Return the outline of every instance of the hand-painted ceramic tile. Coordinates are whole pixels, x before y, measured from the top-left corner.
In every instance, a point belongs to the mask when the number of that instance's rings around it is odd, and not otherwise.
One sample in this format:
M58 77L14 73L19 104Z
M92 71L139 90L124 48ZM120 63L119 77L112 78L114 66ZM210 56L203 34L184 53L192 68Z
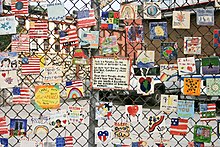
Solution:
M183 75L192 74L196 72L195 59L194 57L188 57L184 58L179 58L177 59L178 67L179 75Z
M0 35L17 34L16 33L16 23L15 16L9 16L5 17L0 17Z
M170 147L170 140L168 139L163 139L159 137L160 138L154 138L154 142L155 146L153 147L162 147L160 146L165 147Z
M59 87L58 85L52 86L54 85L38 85L40 86L35 86L35 105L36 109L56 109L60 108L60 92Z
M140 68L150 68L154 67L155 59L155 51L138 51L138 55L137 59L136 63L137 61L137 67Z
M29 45L30 47L29 43L30 45L29 36L30 35L24 34L20 34L22 35L17 34L16 35L12 35L11 50L13 52L29 52Z
M83 11L78 11L77 14L77 27L80 28L86 28L91 27L96 25L97 23L95 16L95 10L81 10Z
M127 122L141 122L143 117L142 114L142 105L126 105L125 108L125 113Z
M68 109L68 117L69 123L75 123L77 122L81 123L83 122L87 114L84 113L86 113L83 107L73 106L69 106Z
M188 147L205 147L203 142L188 142Z
M36 21L30 21L29 33L28 33L30 38L36 38L47 39L48 37L48 27L49 29L48 24L48 22L44 21L39 21L40 20Z
M112 135L112 129L109 127L96 127L95 130L95 144L99 145L100 144L104 144L104 145L108 144L111 140L113 136L112 137L113 133Z
M215 103L211 104L213 103L209 104L200 104L200 113L199 111L200 116L200 120L203 121L215 121L216 119L216 105Z
M118 12L108 11L110 12L102 12L101 21L101 29L108 30L115 30L119 29L119 17L120 13Z
M118 44L117 41L117 37L115 36L111 36L109 37L101 38L101 44L102 50L101 48L102 55L109 54L113 54L118 52L119 50Z
M184 11L173 11L173 15L172 28L177 29L190 29L190 12Z
M201 37L184 37L184 54L201 54Z
M220 78L207 78L206 81L207 91L207 95L214 96L219 96L220 94Z
M0 130L0 135L8 134L8 126L6 120L6 116L2 116L4 117L0 117L0 125L1 123Z
M214 26L214 9L201 9L203 8L199 9L196 11L197 17L197 25L210 26Z
M153 115L151 116L147 116L148 120L148 129L149 133L159 133L157 134L164 133L166 131L165 116L163 115L159 115L157 116Z
M32 131L33 131L33 134L48 134L50 129L51 129L49 125L49 117L47 116L40 116L36 117L31 117L30 123Z
M60 44L62 44L62 48L71 47L69 46L78 47L79 43L78 35L77 32L77 28L75 26L71 28L66 30L63 30L59 32L60 40Z
M186 135L188 131L188 119L176 118L171 118L170 134L173 135L175 135L186 136Z
M178 117L183 118L194 118L194 101L184 100L178 100L177 113Z
M176 82L178 78L178 68L177 64L160 64L160 80L163 82L169 82L167 81L172 82Z
M0 64L1 62L0 66L0 70L14 70L18 69L18 54L15 52L0 52Z
M48 16L48 20L51 21L61 21L65 19L65 11L64 4L60 3L51 3L47 5Z
M159 2L144 2L144 13L143 11L144 15L144 19L161 19L161 3Z
M53 84L57 83L61 83L62 81L63 71L63 67L61 66L45 66L43 72L42 71L43 81L45 83L55 83Z
M139 140L141 141L132 142L132 145L130 146L135 147L148 147L147 141Z
M84 96L84 94L83 81L79 80L76 80L72 81L68 81L66 82L66 86L67 98L79 98Z
M220 29L214 29L214 38L213 39L214 47L220 47Z
M96 120L108 120L112 118L112 108L113 106L111 102L100 102L96 103Z
M205 74L218 74L220 69L220 62L219 57L215 56L210 57L202 58L202 73Z
M12 13L14 13L16 15L24 14L28 14L28 9L29 1L27 0L12 0L11 3L11 9Z
M149 95L154 93L154 79L151 77L140 76L136 76L138 83L136 89L138 94L147 95Z
M199 78L184 78L184 82L183 93L184 95L199 96L200 94L201 83L201 79Z
M114 139L115 138L124 139L128 138L129 140L130 136L130 123L124 122L115 122L114 124L114 128L113 132L115 135Z
M88 65L89 63L89 59L87 55L85 53L83 49L75 49L74 51L73 58L73 62L71 63L78 65Z
M10 119L10 128L9 133L10 131L10 136L26 136L27 126L27 119Z
M4 147L8 147L8 138L0 138L0 146Z
M29 105L31 102L31 97L30 93L31 89L30 91L29 87L13 87L12 93L13 97L12 102L14 104L24 104Z
M162 42L161 45L161 58L164 59L170 60L175 59L177 59L178 46L176 42Z
M56 147L68 147L66 146L71 147L73 147L73 139L74 141L73 136L69 136L63 137L60 136L56 138Z
M131 20L135 19L139 19L140 17L138 13L138 11L139 7L137 3L130 3L128 4L122 4L120 10L120 19L131 19L129 20L133 19Z
M162 94L161 96L160 111L162 111L169 114L169 113L174 112L178 111L177 110L178 99L178 95L166 95Z
M0 84L1 82L0 88L9 88L14 87L18 85L18 82L17 71L13 70L14 71L0 71Z
M211 126L195 125L194 128L194 140L195 142L199 142L210 143L211 141L212 132L212 128Z
M62 128L68 125L68 118L67 113L65 109L58 111L54 111L50 113L50 119L49 123L52 127L57 128Z
M24 57L22 58L21 73L23 75L36 75L40 74L41 64L42 64L41 60L42 62L41 58L33 56L34 57Z
M143 41L144 40L144 36L143 27L142 25L129 25L131 26L126 26L126 34L128 42L136 42L138 43Z
M99 31L87 31L81 30L80 35L80 41L81 39L80 44L81 48L91 48L98 49L99 45Z
M168 38L167 27L167 22L150 22L149 25L150 35L150 39L152 40L159 39L161 40L166 39Z
M215 0L215 7L220 7L220 0Z

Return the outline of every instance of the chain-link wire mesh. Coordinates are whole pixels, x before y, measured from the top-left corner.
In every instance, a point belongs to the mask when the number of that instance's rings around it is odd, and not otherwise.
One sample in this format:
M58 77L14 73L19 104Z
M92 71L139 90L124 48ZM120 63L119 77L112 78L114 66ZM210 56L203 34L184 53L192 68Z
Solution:
M48 0L45 2L29 2L29 14L22 16L16 16L16 20L18 24L17 31L23 34L29 33L29 25L31 20L42 20L49 23L48 30L49 34L47 39L30 39L30 53L19 53L19 64L21 65L23 57L40 57L41 63L45 66L51 65L55 66L63 66L62 75L62 83L58 84L60 89L60 109L66 109L70 106L79 106L84 108L85 112L85 118L84 123L72 123L61 129L52 129L45 135L32 134L32 127L28 122L27 137L36 140L39 142L55 142L56 137L61 136L73 136L73 143L75 147L95 146L95 127L108 127L113 128L115 122L123 122L126 120L125 109L125 105L139 104L143 106L143 121L131 124L131 139L118 139L112 138L110 143L105 145L99 143L98 146L112 146L115 144L130 144L135 140L147 140L149 145L152 146L155 139L148 131L148 116L164 114L159 109L161 94L171 94L178 95L178 99L186 99L195 100L195 118L189 118L188 131L187 136L176 136L172 135L168 137L171 118L176 117L176 111L170 114L166 114L167 127L165 132L161 134L161 138L170 140L170 146L181 147L187 146L188 142L193 141L194 125L199 124L208 125L212 126L212 141L207 145L218 147L220 143L217 133L217 126L216 122L200 122L199 115L199 103L216 103L218 114L219 110L219 104L218 100L219 96L211 97L206 94L199 96L184 96L181 90L184 87L174 82L167 88L163 81L154 86L154 93L148 96L137 94L136 87L130 84L130 90L95 90L90 87L90 74L91 70L90 65L75 65L73 62L74 51L78 48L72 47L61 48L58 31L63 30L76 26L76 12L78 11L94 9L97 25L90 29L99 31L99 37L102 38L109 36L116 35L119 47L119 52L114 55L114 57L128 57L132 60L132 64L135 65L139 50L145 51L148 50L155 51L155 66L159 66L162 64L168 64L177 63L177 60L169 60L161 58L161 42L178 42L178 58L187 57L192 56L184 54L184 37L202 37L201 55L193 55L198 62L201 58L215 55L219 57L220 49L213 46L213 33L214 29L218 29L220 25L219 16L219 9L214 7L214 1L202 0L187 0L183 1L173 0L161 0L162 9L161 13L162 19L144 19L142 14L145 12L144 2L140 0L135 1L139 4L138 14L140 15L140 20L127 21L125 20L120 20L120 26L118 30L100 29L102 12L110 11L119 12L121 4L132 3L126 1L122 3L120 0L105 1L91 0L58 0L54 1ZM48 85L43 82L43 71L38 75L21 75L21 69L18 69L18 74L19 86L25 86L31 89L31 105L16 105L12 104L12 88L4 88L0 89L0 114L7 117L7 124L9 124L10 118L26 119L30 120L33 117L46 116L50 115L51 110L40 110L36 109L34 104L35 94L35 86L40 85ZM65 94L66 90L65 81L82 79L85 93L85 96L77 99L67 99ZM189 11L191 16L190 21L190 29L172 29L172 11ZM102 102L100 101L113 102L112 120L100 121L95 120L95 116L96 102ZM46 6L53 3L63 3L65 8L66 19L62 21L47 21L47 11ZM202 26L196 24L196 13L198 8L209 9L214 8L214 26ZM139 24L141 22L144 29L144 42L135 43L127 41L126 26ZM167 29L168 35L167 39L151 40L149 25L152 22L167 22ZM1 51L11 51L11 35L5 35L1 37ZM90 58L100 54L101 48L99 44L98 49L82 49ZM9 1L4 1L4 12L1 16L7 16L12 15ZM20 137L14 136L9 138L9 146L15 147L19 146ZM91 30L86 28L77 28L77 30ZM205 77L200 71L197 75ZM136 76L131 76L130 80L134 80ZM160 75L154 76L160 79ZM80 42L83 39L79 37ZM219 75L212 75L216 77ZM199 64L198 70L201 64Z

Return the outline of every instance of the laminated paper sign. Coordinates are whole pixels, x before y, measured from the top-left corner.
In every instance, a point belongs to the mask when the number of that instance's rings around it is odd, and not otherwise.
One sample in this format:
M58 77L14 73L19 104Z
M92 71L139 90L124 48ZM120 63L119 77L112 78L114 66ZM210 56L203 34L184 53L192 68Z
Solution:
M92 68L91 77L92 87L96 89L127 89L129 88L130 78L130 60L127 58L121 58L117 59L113 58L97 57L94 57L92 60Z
M0 35L15 34L16 34L16 23L15 16L8 16L6 17L0 17Z
M43 81L45 83L61 83L62 81L62 75L63 77L62 68L63 70L62 66L45 66L43 73L43 78L44 76Z
M41 86L35 86L35 105L37 109L58 109L60 106L60 95L59 86L57 85L54 86L50 85L43 85Z

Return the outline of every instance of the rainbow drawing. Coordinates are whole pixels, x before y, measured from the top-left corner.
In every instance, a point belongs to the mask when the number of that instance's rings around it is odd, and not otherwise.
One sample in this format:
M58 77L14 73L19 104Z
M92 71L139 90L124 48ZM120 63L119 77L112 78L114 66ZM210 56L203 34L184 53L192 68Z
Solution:
M67 98L79 98L84 96L83 82L81 80L77 80L75 81L70 81L66 82L67 96Z

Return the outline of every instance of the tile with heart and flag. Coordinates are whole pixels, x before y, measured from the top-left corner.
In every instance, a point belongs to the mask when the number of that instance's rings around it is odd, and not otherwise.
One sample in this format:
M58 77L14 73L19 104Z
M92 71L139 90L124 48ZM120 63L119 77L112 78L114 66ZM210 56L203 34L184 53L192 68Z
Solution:
M79 46L79 42L78 38L77 29L76 27L73 27L66 30L63 30L59 32L60 41L60 45L61 44L63 45L62 49L63 48L70 46L78 47Z
M71 136L67 136L65 137L57 137L56 140L56 147L73 147L73 137Z
M13 87L13 91L12 92L13 96L12 103L15 104L27 104L27 105L31 103L30 94L30 89L27 87Z
M200 120L203 121L215 121L216 119L216 104L214 103L210 103L212 104L200 104L200 113L199 111L200 116Z
M12 0L11 3L11 9L12 13L17 14L28 14L28 9L29 1L27 0Z
M106 144L110 143L110 142L112 138L112 131L110 127L96 127L95 130L95 144Z
M80 28L86 28L90 27L95 26L97 21L96 20L93 8L92 10L88 10L78 11L77 14L77 27Z
M11 48L12 52L29 52L29 35L27 34L20 34L22 35L17 34L16 35L12 35L12 37Z
M6 117L4 116L5 117L0 117L0 135L8 134L8 126L6 122Z
M170 134L173 135L178 135L185 136L187 134L188 130L188 119L176 118L171 118Z
M79 98L84 96L84 94L83 81L81 80L74 80L72 81L66 81L66 86L67 98Z

